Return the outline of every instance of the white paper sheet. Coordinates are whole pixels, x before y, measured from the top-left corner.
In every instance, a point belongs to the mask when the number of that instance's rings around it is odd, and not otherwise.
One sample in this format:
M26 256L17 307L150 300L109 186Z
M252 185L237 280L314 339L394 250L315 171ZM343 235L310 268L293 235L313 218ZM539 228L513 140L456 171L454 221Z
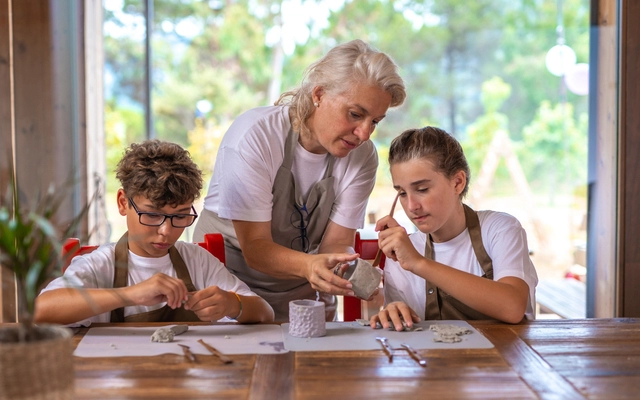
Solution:
M277 325L248 325L228 324L230 325L190 326L188 331L175 337L173 342L163 343L151 342L150 337L159 327L102 327L90 328L75 350L74 355L80 357L110 357L133 356L151 356L169 353L183 354L182 348L178 344L188 345L194 354L211 354L203 345L197 342L200 339L224 354L276 354L288 352L284 347L281 328Z
M422 327L423 331L400 332L383 329L372 329L368 326L362 326L356 322L328 322L326 326L326 336L316 338L301 338L290 336L288 332L289 324L282 324L282 331L285 349L292 351L336 351L359 350L380 350L381 346L375 337L380 336L386 337L393 348L399 348L402 343L408 344L415 349L453 349L490 348L494 347L492 343L474 328L465 321L453 320L444 320L440 321L423 321L414 325ZM429 326L433 324L441 324L461 326L470 329L472 333L460 336L462 342L452 343L434 342L434 332L429 330Z

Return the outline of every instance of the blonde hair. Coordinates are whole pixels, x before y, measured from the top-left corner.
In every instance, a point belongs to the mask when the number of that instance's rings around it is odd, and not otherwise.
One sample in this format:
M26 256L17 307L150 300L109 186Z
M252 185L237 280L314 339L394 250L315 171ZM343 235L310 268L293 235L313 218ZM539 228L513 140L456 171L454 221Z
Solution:
M312 92L315 87L322 87L328 94L341 94L346 92L355 84L362 83L380 88L391 95L391 108L402 104L406 96L404 83L397 71L397 66L389 56L376 50L361 40L354 40L332 48L324 57L309 66L305 71L301 85L297 88L283 93L275 103L275 105L289 104L293 129L299 132L308 131L305 123L314 110Z

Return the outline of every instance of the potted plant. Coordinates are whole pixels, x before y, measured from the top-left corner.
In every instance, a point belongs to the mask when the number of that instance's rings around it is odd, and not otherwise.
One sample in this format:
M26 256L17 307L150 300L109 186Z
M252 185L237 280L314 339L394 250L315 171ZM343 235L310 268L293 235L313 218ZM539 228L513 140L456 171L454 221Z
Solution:
M35 300L40 291L52 278L59 276L63 262L61 238L73 236L79 224L87 214L89 204L60 232L56 226L57 213L65 198L65 191L51 188L29 207L20 204L16 182L12 172L6 197L0 196L0 268L7 269L15 275L18 305L18 323L0 326L0 398L31 399L65 399L74 397L74 378L71 331L61 325L33 323Z

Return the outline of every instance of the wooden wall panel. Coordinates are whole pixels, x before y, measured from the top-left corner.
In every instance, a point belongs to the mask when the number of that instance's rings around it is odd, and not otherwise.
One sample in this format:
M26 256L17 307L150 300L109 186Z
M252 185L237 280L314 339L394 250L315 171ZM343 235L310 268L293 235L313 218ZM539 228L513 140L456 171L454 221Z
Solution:
M616 301L618 269L617 261L618 235L617 227L618 177L618 102L617 71L618 67L617 0L592 0L590 69L592 77L590 84L589 149L589 191L587 269L587 317L613 317L616 313Z
M9 12L10 0L0 0L0 196L4 196L4 188L6 188L9 180L9 167L12 161L12 126L11 103L10 34ZM15 320L15 290L12 275L0 268L0 322L7 322Z
M76 0L0 0L0 111L0 152L13 151L21 203L25 205L35 202L39 195L53 186L70 194L58 213L58 222L68 221L86 201L86 138L84 34L84 3ZM2 289L0 306L3 321L11 321L15 316L15 296L12 292L11 284L5 284ZM7 165L7 156L0 160L0 180L3 179L3 164ZM12 64L7 62L8 49L12 49ZM13 122L13 130L7 127L7 121ZM3 273L3 282L11 277Z
M640 148L640 36L640 1L621 1L620 84L620 153L621 181L624 187L621 192L620 215L620 245L621 267L620 272L621 304L619 316L626 317L640 317L640 297L637 292L640 281L640 181L638 174L640 170L640 158L637 153Z

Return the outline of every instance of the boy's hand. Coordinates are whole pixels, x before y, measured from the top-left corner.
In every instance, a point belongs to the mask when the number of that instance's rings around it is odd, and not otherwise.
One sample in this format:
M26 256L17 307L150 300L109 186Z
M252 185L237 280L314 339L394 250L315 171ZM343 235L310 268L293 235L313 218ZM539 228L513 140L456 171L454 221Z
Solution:
M403 302L393 302L388 305L376 315L373 316L370 320L370 324L373 329L376 325L376 321L380 323L384 329L388 329L391 321L396 331L402 331L403 329L402 321L404 321L407 327L412 327L414 322L420 322L420 319L416 313L408 305Z
M150 306L166 301L168 306L173 309L180 307L183 301L187 299L188 291L182 280L161 273L157 273L148 279L135 285L123 288L123 296L127 305L139 305Z
M238 299L234 293L223 290L216 286L211 286L192 294L184 306L185 309L194 311L197 316L203 321L217 321L226 316L233 318L240 313L240 305Z

